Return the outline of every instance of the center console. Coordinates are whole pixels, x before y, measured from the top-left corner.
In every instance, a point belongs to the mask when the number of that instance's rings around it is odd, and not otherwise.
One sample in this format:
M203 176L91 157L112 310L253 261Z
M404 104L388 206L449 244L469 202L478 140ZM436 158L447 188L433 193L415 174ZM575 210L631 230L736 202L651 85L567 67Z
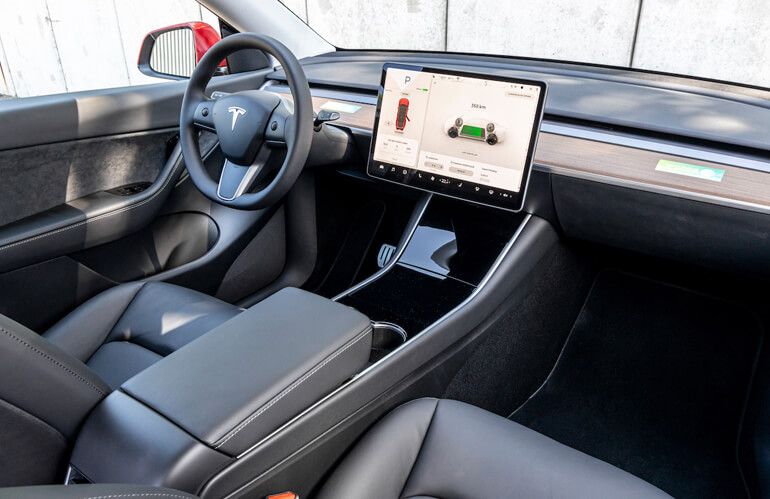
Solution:
M527 216L439 197L433 196L425 207L409 241L386 270L337 297L336 300L359 310L373 320L396 324L406 332L407 338L412 338L463 302L482 285L487 275L504 252Z
M309 406L364 368L370 355L372 326L368 318L357 311L314 294L292 288L286 288L163 359L129 380L104 400L88 418L78 438L71 460L73 469L90 481L98 483L142 483L196 492L209 477L258 443Z

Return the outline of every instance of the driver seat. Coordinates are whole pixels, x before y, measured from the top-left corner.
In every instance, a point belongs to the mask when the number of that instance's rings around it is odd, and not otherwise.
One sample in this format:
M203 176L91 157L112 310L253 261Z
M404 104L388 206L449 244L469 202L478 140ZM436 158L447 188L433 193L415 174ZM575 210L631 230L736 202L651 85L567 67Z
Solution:
M161 282L133 282L116 286L94 297L77 308L44 333L43 337L89 366L114 390L124 382L164 357L238 314L242 309L207 295L182 287Z
M83 421L93 407L125 381L154 363L238 314L241 309L201 293L163 282L135 282L116 286L85 302L42 335L36 333L0 314L0 486L47 484L62 481L71 447Z

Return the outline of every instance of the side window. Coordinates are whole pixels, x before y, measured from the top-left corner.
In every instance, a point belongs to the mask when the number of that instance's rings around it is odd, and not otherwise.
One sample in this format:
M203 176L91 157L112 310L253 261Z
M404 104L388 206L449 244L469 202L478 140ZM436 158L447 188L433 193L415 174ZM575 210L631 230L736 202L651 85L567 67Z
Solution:
M6 3L0 16L0 98L24 97L154 83L167 81L142 74L137 67L137 59L143 39L148 32L166 26L193 21L204 21L219 31L219 22L215 15L193 0L116 0L112 2L100 0L25 0Z

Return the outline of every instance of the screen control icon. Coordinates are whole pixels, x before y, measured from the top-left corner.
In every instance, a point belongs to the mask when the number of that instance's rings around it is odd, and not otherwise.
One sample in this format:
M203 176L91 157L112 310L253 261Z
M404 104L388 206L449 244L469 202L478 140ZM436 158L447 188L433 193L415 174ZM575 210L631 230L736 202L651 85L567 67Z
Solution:
M406 126L407 122L410 121L408 117L409 100L405 98L401 98L399 101L396 122L396 130L403 131Z

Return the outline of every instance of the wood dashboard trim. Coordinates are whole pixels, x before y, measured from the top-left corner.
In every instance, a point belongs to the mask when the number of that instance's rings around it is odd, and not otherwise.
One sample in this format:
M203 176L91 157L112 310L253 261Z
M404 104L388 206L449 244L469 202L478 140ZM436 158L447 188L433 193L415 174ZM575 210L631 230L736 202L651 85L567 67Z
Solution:
M610 143L546 132L542 132L539 136L534 162L548 171L553 168L553 174L588 176L598 181L604 178L614 181L642 184L665 191L677 191L707 198L717 198L770 209L770 174L756 170ZM376 106L372 105L314 96L313 103L316 112L328 101L361 106L355 113L340 112L340 117L334 124L372 131ZM721 181L691 177L655 170L659 160L666 160L725 170Z

